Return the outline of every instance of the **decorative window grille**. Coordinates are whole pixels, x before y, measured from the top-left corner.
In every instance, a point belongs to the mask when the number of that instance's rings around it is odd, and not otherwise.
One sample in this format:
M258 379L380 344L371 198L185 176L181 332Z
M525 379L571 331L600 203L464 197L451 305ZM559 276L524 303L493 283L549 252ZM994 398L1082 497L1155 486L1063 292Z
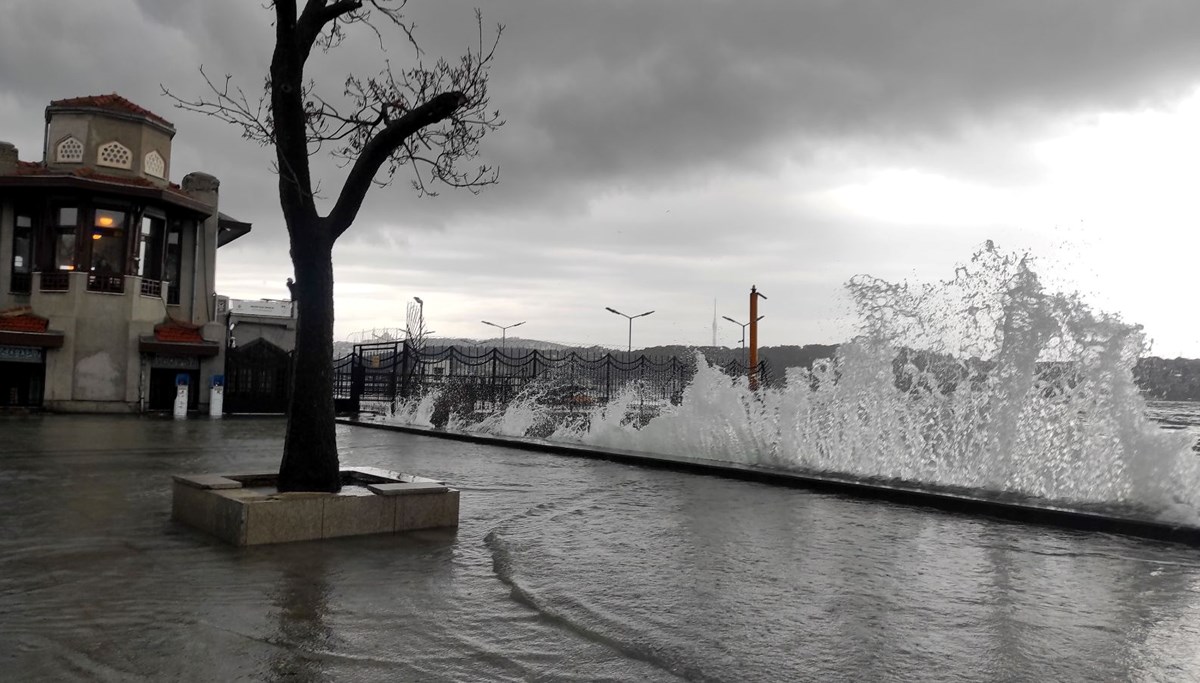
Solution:
M156 151L152 151L145 155L143 166L144 172L149 175L159 178L165 178L165 162L163 157Z
M128 148L115 141L100 146L98 152L97 165L126 169L130 169L132 164L132 153Z
M56 150L56 161L59 163L81 163L83 160L83 145L81 141L74 137L69 137L58 143Z

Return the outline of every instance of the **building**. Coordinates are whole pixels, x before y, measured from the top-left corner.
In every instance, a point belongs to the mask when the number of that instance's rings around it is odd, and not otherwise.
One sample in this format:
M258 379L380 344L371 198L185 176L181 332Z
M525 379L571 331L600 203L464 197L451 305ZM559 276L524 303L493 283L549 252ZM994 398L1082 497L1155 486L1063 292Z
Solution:
M258 340L262 340L285 352L294 351L297 320L294 302L290 300L268 299L252 300L230 299L218 296L218 310L224 310L227 316L229 339L229 346L235 348L244 347Z
M225 363L224 411L228 413L286 413L290 390L297 320L294 302L289 300L227 300L222 297L218 299L218 310L225 310L229 337Z
M14 145L0 142L0 405L42 406L51 410L91 412L131 412L171 408L180 376L189 379L190 407L205 408L213 375L223 374L227 322L218 314L214 290L217 248L249 232L251 226L219 213L219 180L204 173L188 173L178 185L170 182L173 125L161 117L115 94L53 101L46 109L44 142L41 161L21 161Z

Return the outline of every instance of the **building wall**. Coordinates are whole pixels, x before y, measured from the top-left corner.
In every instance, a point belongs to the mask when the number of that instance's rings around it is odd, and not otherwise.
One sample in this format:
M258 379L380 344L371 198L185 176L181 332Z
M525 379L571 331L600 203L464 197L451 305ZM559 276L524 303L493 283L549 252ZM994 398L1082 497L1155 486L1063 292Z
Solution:
M257 339L262 339L285 351L291 351L295 349L296 322L294 318L289 319L255 316L247 316L230 314L230 325L234 339L239 347L244 346Z
M153 150L158 151L164 160L164 172L160 182L165 185L170 177L171 161L171 137L157 128L147 126L142 128L142 137L140 145L140 152L135 159L135 168L146 177L154 182L161 179L146 173L143 167L146 154Z
M17 301L17 295L10 293L11 274L12 268L13 230L14 212L10 202L0 202L0 310L27 303L27 297L21 296L26 301Z
M149 122L92 112L54 112L47 126L43 160L52 168L68 169L83 166L94 166L104 173L129 177L142 176L161 185L166 185L170 167L172 132ZM119 142L132 152L131 169L124 169L97 165L99 147L113 141ZM58 163L56 151L59 143L68 137L74 137L83 143L84 154L82 163ZM157 150L164 160L165 170L162 178L146 174L144 168L145 154Z
M217 212L219 181L211 175L192 172L180 184L191 197L212 208L211 218L194 222L194 228L182 231L178 305L168 306L166 287L158 297L141 295L142 278L126 275L124 293L93 292L87 290L88 272L70 272L70 290L63 292L41 291L41 274L35 273L30 296L9 293L12 260L13 208L11 200L0 201L0 309L29 304L35 314L49 319L49 329L63 333L63 347L45 350L45 385L43 405L50 410L128 412L141 410L149 394L151 365L162 367L172 359L152 358L140 353L140 339L154 335L154 327L169 318L200 325L203 338L218 343L219 355L199 360L199 397L202 411L209 401L212 375L223 374L226 319L217 320L214 295L219 217ZM144 155L154 149L164 158L164 177L169 178L173 129L137 118L93 112L52 111L46 129L44 160L50 168L71 169L93 166L98 173L129 177L142 176L154 182L167 180L144 175ZM98 147L114 140L131 150L131 168L127 170L97 165ZM57 144L70 135L83 142L83 163L58 164L55 160ZM127 235L132 238L141 226L129 225ZM19 197L20 189L8 195ZM13 160L5 172L13 170Z
M193 238L194 259L187 269L189 273L185 280L191 282L190 300L190 319L195 324L206 324L215 320L215 297L216 253L219 228L219 215L215 210L207 220L197 225ZM214 207L219 204L219 180L208 174L194 172L185 176L181 185L191 196ZM181 292L181 302L185 292Z
M90 129L89 116L78 114L58 114L47 124L43 155L43 159L50 168L73 168L88 164L89 159L94 160L96 149L99 143L91 143L89 133ZM84 146L84 163L58 164L55 152L59 143L69 137L74 137L82 142Z

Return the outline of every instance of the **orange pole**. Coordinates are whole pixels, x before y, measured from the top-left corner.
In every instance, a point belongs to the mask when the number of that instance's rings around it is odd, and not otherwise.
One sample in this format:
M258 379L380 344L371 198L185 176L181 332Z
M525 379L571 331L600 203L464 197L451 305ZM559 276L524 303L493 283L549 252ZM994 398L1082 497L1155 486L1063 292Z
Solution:
M752 285L749 304L749 326L750 330L749 337L749 359L748 376L749 386L751 390L757 390L758 382L757 374L758 356L757 331L757 306L758 294L755 286Z

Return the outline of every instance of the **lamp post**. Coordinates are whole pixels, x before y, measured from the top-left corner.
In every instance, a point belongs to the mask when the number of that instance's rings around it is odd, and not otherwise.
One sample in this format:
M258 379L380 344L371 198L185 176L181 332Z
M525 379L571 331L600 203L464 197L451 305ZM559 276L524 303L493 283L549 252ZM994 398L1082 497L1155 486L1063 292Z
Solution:
M418 347L423 347L425 338L433 334L434 330L426 330L424 323L424 301L419 297L415 296L411 297L418 307L415 322L413 316L412 303L407 304L405 332L411 342Z
M741 338L740 345L743 351L743 363L747 362L745 355L746 351L745 342L746 329L751 323L741 323L727 316L722 316L722 318L741 327L742 336ZM766 315L758 316L757 320L762 320Z
M615 314L619 315L628 319L629 325L627 353L631 353L632 327L632 320L636 318L645 317L655 312L653 310L640 314L632 316L625 314L610 307L606 307L605 310Z
M752 285L749 302L750 318L750 344L748 366L748 381L750 390L757 390L758 384L757 368L758 364L758 337L757 323L760 318L757 314L759 298L767 299L766 295L758 291L756 286Z
M483 324L498 328L502 330L502 349L506 349L506 330L512 328L525 324L526 321L523 321L505 326L500 325L484 320L480 320Z

